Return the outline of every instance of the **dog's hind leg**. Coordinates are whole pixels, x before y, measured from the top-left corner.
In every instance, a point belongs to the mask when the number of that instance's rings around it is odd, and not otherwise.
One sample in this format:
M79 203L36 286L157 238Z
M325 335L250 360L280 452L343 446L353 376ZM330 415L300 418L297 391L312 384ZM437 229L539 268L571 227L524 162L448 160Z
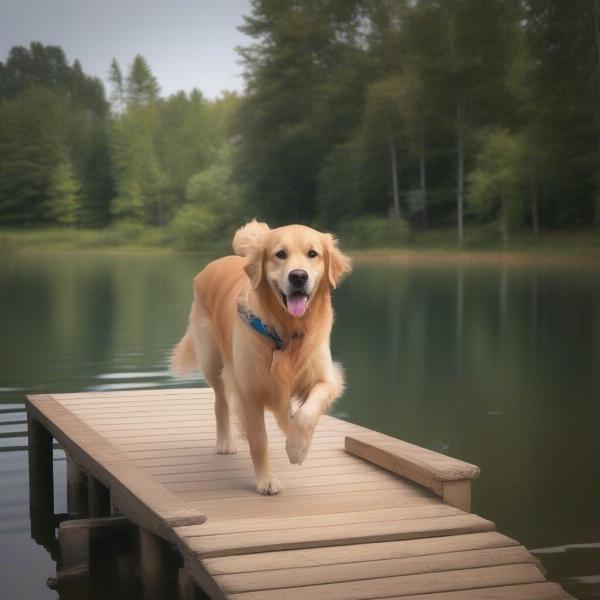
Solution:
M222 378L223 362L221 353L215 337L213 325L201 304L197 303L192 312L189 331L191 332L194 349L201 370L205 379L214 390L215 394L215 409L217 436L216 443L216 452L222 454L231 454L237 452L231 429L231 422L230 407L224 383Z
M215 411L217 430L216 451L220 454L232 454L237 452L231 429L231 414L230 405L225 391L225 387L221 378L218 375L211 384L215 391Z

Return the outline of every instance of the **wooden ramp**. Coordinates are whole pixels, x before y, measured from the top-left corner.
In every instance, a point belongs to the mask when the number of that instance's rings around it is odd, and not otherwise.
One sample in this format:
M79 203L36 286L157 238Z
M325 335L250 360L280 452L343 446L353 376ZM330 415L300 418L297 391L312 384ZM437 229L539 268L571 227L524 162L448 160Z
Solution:
M211 598L243 600L299 599L342 600L409 597L415 600L560 599L571 598L556 584L547 582L534 557L515 541L494 531L492 522L470 513L470 480L479 474L476 467L330 417L322 418L307 459L301 468L290 464L285 453L285 441L271 417L267 419L273 470L286 488L280 496L268 497L257 495L247 443L239 439L237 455L216 455L212 389L196 389L80 393L28 397L33 495L48 479L38 473L48 464L40 453L52 435L66 450L72 470L78 467L88 474L93 488L108 489L113 506L145 531L177 545L193 578Z

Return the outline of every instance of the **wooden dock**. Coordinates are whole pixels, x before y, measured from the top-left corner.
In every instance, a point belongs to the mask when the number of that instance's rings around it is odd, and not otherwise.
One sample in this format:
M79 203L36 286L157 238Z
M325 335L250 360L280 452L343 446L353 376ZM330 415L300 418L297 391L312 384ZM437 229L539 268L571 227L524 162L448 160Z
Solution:
M547 581L536 560L521 544L495 531L494 524L470 512L470 482L480 472L477 467L331 417L322 418L307 459L301 468L290 464L285 452L285 441L270 416L267 420L273 469L285 486L282 495L270 497L257 495L248 445L240 439L236 455L216 455L212 389L195 389L84 393L29 396L27 401L30 443L30 475L32 506L52 508L52 438L56 439L68 454L68 512L98 519L119 513L140 528L142 569L151 577L160 578L161 545L176 544L185 562L180 581L191 599L195 581L210 598L238 600L349 600L410 597L414 600L571 599L558 585Z

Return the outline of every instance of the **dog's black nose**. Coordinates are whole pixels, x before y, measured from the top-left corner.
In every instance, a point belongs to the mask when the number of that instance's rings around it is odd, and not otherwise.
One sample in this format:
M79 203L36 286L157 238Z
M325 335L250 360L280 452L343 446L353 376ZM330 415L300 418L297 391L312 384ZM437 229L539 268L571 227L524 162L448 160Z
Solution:
M291 271L288 276L289 281L296 287L300 287L304 285L308 279L308 273L303 270L297 269Z

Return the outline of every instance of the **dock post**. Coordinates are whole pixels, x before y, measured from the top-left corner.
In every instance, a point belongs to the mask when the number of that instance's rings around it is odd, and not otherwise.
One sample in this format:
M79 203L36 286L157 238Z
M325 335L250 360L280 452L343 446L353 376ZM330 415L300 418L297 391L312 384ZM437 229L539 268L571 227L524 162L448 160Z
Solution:
M140 570L144 591L144 598L150 600L161 598L164 590L167 579L165 543L161 538L139 526L139 550Z
M72 457L67 452L67 511L71 517L75 516L80 518L86 516L88 512L88 500L87 479L82 470Z
M201 600L206 597L201 591L198 585L187 568L184 566L178 570L178 582L179 600Z
M90 518L97 518L110 516L110 508L111 504L110 499L110 493L107 487L106 487L94 477L88 474L88 512Z
M442 498L444 502L466 512L471 512L471 480L459 480L457 481L447 481L442 484Z
M28 447L29 469L30 503L32 507L47 509L51 515L54 511L53 460L53 439L50 433L40 423L28 414Z
M28 423L28 449L31 533L34 540L45 546L54 546L54 496L53 473L53 439L48 430L28 413L27 417Z
M58 537L60 553L57 567L59 576L59 580L67 576L87 574L89 570L90 520L68 520L61 523L58 529Z

